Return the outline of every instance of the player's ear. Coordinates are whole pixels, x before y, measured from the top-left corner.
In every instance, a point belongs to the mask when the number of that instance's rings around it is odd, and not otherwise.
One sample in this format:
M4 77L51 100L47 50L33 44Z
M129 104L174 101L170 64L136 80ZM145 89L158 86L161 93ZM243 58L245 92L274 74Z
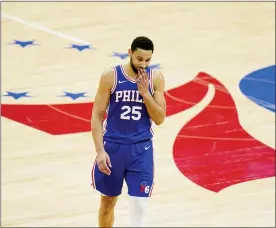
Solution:
M128 56L131 57L132 57L133 53L131 49L128 49Z

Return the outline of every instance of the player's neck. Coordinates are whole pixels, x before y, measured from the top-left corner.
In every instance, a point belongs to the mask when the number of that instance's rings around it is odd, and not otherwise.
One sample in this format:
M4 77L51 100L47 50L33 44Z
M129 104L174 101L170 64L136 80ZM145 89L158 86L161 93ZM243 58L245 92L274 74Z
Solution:
M127 75L129 77L135 80L138 78L138 74L134 72L130 64L131 63L126 63L128 64L123 65L125 72Z

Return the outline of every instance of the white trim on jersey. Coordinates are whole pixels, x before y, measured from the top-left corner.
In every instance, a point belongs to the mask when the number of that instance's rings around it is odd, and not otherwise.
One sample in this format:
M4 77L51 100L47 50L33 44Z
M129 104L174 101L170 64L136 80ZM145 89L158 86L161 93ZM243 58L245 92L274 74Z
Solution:
M114 79L113 86L111 90L111 94L115 91L117 84L117 79L118 81L117 76L117 71L115 67L113 68L114 74Z
M120 67L123 74L127 80L133 83L136 83L136 81L128 76L124 70L123 66L121 63Z
M151 123L150 131L152 134L152 136L154 136L154 132L152 128L152 122L153 122L151 118L150 120L150 125Z
M154 90L153 81L153 71L154 70L150 69L150 87L152 95L154 94Z
M109 103L106 110L106 117L104 121L103 122L103 137L107 131L106 126L107 126L108 112L110 107L110 103Z
M103 123L103 137L107 131L106 127L107 125L107 120L108 116L107 114L106 118Z

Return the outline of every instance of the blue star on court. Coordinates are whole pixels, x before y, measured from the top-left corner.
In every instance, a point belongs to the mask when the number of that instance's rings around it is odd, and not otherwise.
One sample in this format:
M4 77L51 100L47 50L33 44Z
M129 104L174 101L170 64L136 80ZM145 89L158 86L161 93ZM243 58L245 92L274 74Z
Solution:
M14 42L9 44L17 45L22 46L20 47L24 48L31 45L37 45L35 42L34 44L35 40L26 41L14 40Z
M7 91L7 94L6 94L2 96L12 97L16 100L20 99L22 97L32 97L28 95L28 92L24 92L20 93L11 92Z
M123 53L113 52L112 56L114 57L118 57L122 59L124 59L128 57L128 53Z
M81 97L88 97L84 95L87 93L84 92L80 93L76 93L64 92L64 95L59 96L62 97L69 97L74 100L75 100Z
M73 44L68 48L72 49L76 49L81 52L82 51L86 49L96 49L89 44L90 45L81 45Z

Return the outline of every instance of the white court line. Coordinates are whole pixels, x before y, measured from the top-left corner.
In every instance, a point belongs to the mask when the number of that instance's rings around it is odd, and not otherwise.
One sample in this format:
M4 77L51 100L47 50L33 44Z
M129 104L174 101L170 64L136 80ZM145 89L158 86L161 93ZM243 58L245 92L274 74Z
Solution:
M45 27L31 22L29 22L20 18L12 16L8 14L1 12L1 16L2 16L8 19L18 22L27 26L32 27L36 29L41 30L48 33L53 35L59 37L71 40L75 42L81 43L82 44L87 45L91 44L91 43L74 37L61 32L56 31Z

